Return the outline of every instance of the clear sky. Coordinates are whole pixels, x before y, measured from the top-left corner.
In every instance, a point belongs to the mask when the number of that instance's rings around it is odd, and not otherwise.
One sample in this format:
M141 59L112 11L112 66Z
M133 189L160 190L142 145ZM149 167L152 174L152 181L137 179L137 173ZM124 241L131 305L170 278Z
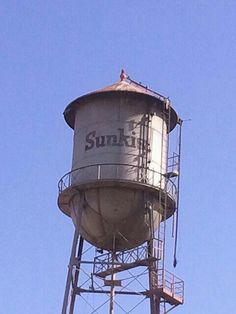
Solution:
M73 233L72 223L57 208L57 183L60 177L70 170L72 151L72 132L64 122L62 113L66 105L79 95L116 82L123 66L131 77L170 97L173 105L183 119L192 119L184 123L182 161L180 233L178 254L179 264L174 272L186 280L185 304L172 312L178 314L214 314L235 313L236 304L235 291L236 256L236 197L235 186L236 128L235 124L236 48L236 3L232 0L202 0L162 1L158 0L140 1L136 0L52 1L18 1L11 0L0 3L0 59L1 139L0 143L1 157L0 193L1 197L0 224L0 312L7 314L49 314L60 313L63 297L68 262Z

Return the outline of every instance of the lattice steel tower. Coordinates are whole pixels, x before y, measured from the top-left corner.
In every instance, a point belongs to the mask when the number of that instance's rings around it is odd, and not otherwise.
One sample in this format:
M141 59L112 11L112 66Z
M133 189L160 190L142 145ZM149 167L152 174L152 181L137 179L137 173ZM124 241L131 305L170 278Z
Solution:
M182 121L171 106L169 99L134 81L122 70L119 82L78 98L68 105L64 113L65 120L74 131L74 140L72 170L59 181L58 207L67 215L72 218L75 228L75 232L68 272L62 314L117 313L140 313L143 309L145 313L157 314L166 313L183 303L184 282L166 270L165 265L168 257L166 247L168 225L172 225L172 231L174 246L174 264L176 264L176 249L178 222L181 134ZM174 143L177 148L172 154ZM167 222L172 216L172 223Z

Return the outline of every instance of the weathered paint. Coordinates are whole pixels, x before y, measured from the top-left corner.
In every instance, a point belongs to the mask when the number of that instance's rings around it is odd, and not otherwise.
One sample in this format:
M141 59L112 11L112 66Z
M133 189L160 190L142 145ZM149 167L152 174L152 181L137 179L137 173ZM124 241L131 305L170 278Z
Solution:
M162 208L159 197L158 190L164 187L163 176L166 172L167 160L167 127L162 115L163 107L157 99L142 94L128 91L124 93L95 93L92 97L82 97L76 107L73 103L73 118L74 138L71 185L78 188L69 202L70 214L77 229L84 238L95 246L107 249L123 250L137 246L150 238L150 220L149 209L153 209L154 228L157 228L162 218ZM148 188L148 184L155 185L157 191ZM80 167L85 168L76 171Z

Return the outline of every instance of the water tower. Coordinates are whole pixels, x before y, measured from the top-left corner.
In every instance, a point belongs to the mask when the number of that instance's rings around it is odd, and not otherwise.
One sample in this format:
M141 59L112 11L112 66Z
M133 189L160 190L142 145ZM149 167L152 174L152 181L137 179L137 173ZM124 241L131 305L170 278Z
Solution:
M167 233L167 220L171 221L174 240L174 264L176 264L176 249L178 218L181 130L182 121L171 106L169 99L153 91L128 77L122 69L119 81L112 85L77 98L66 107L64 114L66 122L74 131L74 138L72 168L59 182L58 206L67 216L71 217L75 227L75 231L66 285L62 314L91 313L139 313L143 306L148 306L144 313L158 314L165 313L183 303L183 281L172 274L165 269ZM87 305L86 312L80 305L76 311L76 301L83 300ZM98 294L91 304L84 296ZM173 146L172 134L175 134L176 152L170 153ZM86 251L92 248L93 252L86 256ZM133 300L134 296L140 299L135 304Z

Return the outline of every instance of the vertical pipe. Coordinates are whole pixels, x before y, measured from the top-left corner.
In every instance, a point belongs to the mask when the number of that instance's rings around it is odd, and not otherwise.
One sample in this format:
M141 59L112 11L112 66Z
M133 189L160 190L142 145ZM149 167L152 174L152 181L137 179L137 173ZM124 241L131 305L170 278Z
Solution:
M176 222L175 233L174 250L174 255L173 266L176 267L177 263L177 248L178 234L178 230L179 212L179 194L180 176L180 161L182 136L182 120L179 120L179 126L180 124L179 131L179 137L178 154L178 173L177 190L177 196L176 213Z

